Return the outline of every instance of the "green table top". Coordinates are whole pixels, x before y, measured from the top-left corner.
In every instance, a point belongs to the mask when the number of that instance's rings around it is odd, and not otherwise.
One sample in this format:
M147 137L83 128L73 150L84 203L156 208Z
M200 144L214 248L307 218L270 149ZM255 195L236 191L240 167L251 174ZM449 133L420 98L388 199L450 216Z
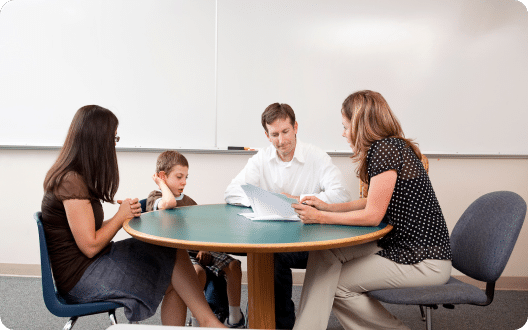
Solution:
M154 244L191 249L230 252L267 252L306 251L346 246L359 244L378 239L393 228L383 223L376 227L363 227L334 225L304 224L299 221L252 221L238 214L252 212L251 208L222 204L213 205L201 205L144 213L138 218L132 219L125 223L124 228L128 233L137 238Z

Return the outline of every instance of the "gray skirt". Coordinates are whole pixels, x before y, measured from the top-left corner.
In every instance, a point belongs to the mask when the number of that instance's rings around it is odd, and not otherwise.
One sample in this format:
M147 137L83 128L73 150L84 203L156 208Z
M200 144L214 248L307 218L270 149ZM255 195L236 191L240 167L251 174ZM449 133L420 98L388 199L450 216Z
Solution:
M141 321L154 315L170 283L176 257L176 249L154 245L131 238L113 243L110 251L100 257L88 267L79 281L65 297L66 301L73 303L83 303L99 301L112 301L124 305L125 316L130 321Z

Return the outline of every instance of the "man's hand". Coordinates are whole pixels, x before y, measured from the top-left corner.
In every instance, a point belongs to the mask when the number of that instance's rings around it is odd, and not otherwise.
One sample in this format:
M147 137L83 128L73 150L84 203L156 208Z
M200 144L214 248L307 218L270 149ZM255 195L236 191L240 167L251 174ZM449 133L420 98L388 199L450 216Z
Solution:
M301 197L297 196L294 196L287 193L282 192L281 194L282 194L288 197L289 198L296 199L299 203L299 198Z

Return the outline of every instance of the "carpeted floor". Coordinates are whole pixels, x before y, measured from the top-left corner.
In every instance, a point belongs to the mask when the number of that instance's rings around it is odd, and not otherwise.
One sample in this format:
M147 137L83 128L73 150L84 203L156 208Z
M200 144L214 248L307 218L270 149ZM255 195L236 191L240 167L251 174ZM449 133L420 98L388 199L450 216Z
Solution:
M464 305L458 306L453 311L441 307L433 312L433 326L435 330L446 329L466 330L485 329L502 330L519 329L527 323L528 317L528 291L497 291L493 303L487 307L469 306ZM0 319L4 326L11 330L52 329L61 329L68 319L55 317L46 308L43 301L40 278L32 278L0 276ZM385 305L387 309L403 321L412 329L425 329L425 324L421 319L418 307L411 306ZM88 330L105 329L111 326L106 314L102 314L80 318L73 330ZM328 329L335 330L343 329L333 314L329 320ZM141 323L161 325L160 317L159 312L151 318ZM242 286L242 306L246 306L247 296L247 285ZM116 314L119 323L128 323L120 308ZM299 300L302 287L295 286L294 291L294 302Z

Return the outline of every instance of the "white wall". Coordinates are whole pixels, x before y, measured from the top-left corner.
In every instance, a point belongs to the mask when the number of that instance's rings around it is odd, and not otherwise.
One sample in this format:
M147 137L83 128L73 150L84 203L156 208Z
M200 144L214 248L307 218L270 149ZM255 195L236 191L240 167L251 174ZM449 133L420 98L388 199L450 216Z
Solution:
M40 150L12 150L0 149L0 238L0 263L19 264L39 264L39 253L37 229L32 217L33 213L39 210L43 192L42 185L45 174L58 155L58 151ZM508 190L516 192L528 202L528 159L440 159L430 158L430 176L450 231L460 216L470 203L483 194L498 190ZM240 171L247 161L250 155L194 154L186 154L190 164L189 178L186 193L191 196L200 204L222 203L225 188L233 177ZM138 197L143 198L156 187L151 178L158 153L130 152L118 152L121 182L116 198ZM528 276L528 266L525 254L528 249L528 225L524 225L511 258L502 276ZM333 161L341 170L345 177L346 184L355 199L358 195L358 181L354 173L354 166L348 157L333 157ZM110 217L118 208L114 205L104 205L106 218ZM129 237L126 232L122 231L116 236L117 240Z

